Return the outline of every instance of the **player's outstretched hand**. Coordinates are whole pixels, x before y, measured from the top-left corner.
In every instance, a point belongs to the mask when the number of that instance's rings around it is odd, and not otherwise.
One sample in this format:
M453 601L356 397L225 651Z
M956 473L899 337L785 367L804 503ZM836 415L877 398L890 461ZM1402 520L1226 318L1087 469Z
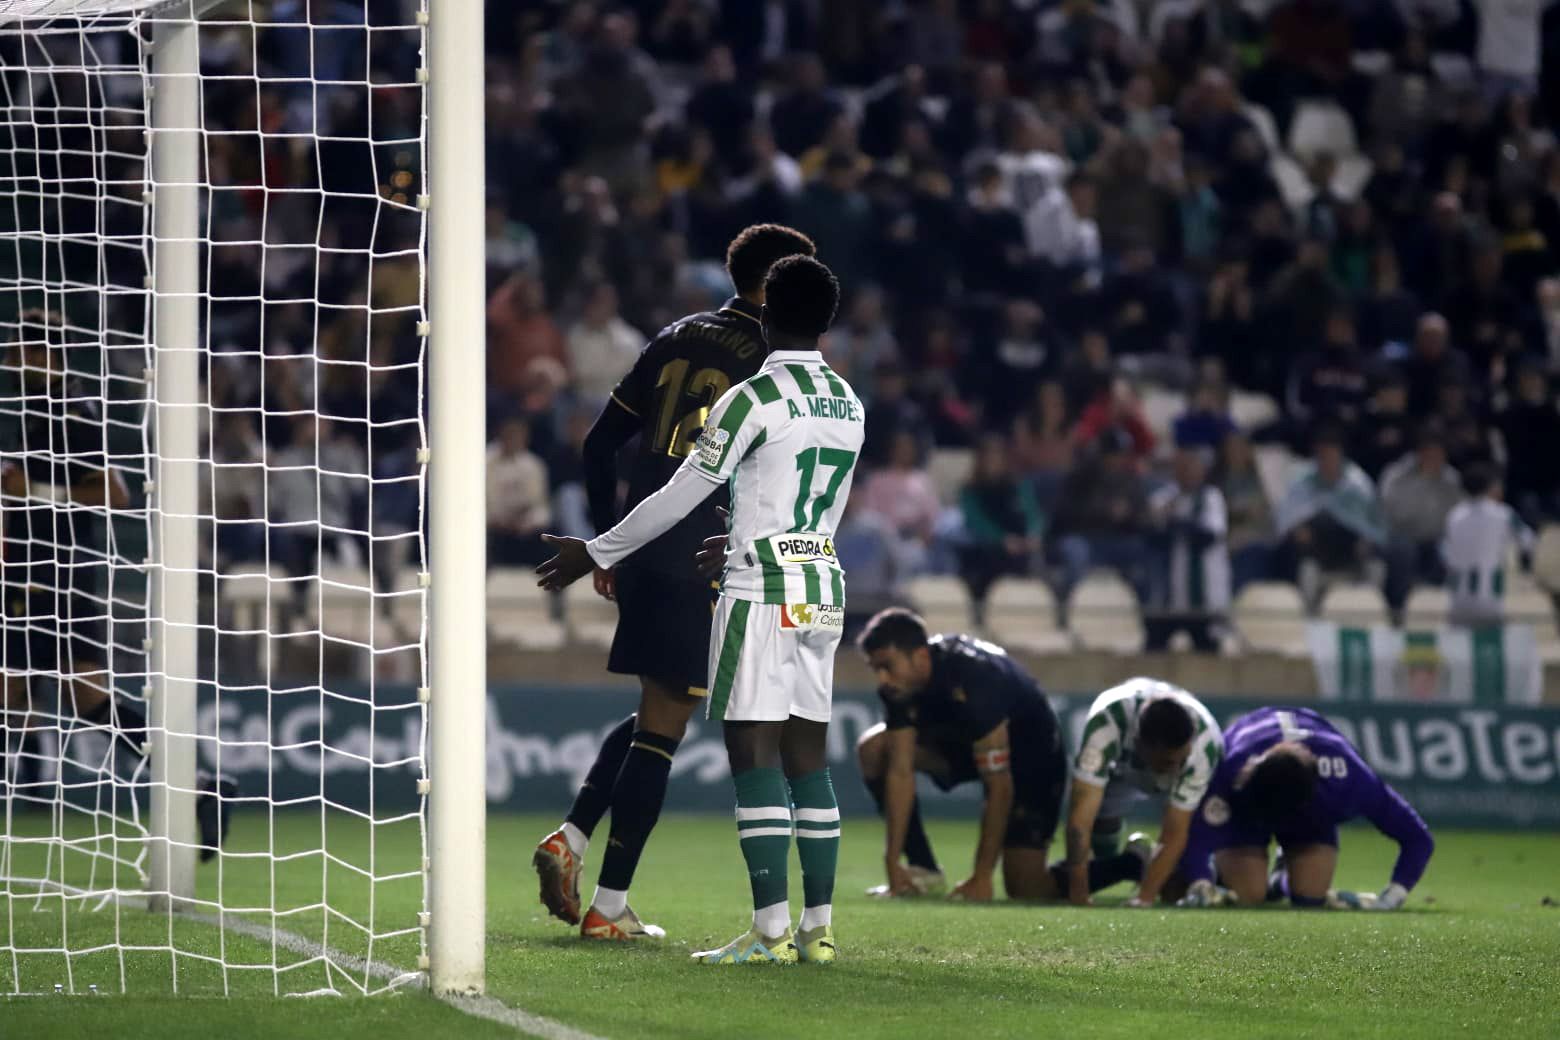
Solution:
M615 569L596 567L594 571L593 580L595 590L598 595L611 602L616 602L615 585Z
M536 572L540 577L539 586L550 591L560 591L595 569L595 564L588 552L584 540L571 537L543 534L542 541L556 550L557 554L537 567Z
M959 884L949 895L949 899L955 901L982 902L990 902L994 897L993 882L990 876L972 876Z
M726 534L707 537L695 555L696 571L702 579L714 580L720 577L724 570L728 539Z

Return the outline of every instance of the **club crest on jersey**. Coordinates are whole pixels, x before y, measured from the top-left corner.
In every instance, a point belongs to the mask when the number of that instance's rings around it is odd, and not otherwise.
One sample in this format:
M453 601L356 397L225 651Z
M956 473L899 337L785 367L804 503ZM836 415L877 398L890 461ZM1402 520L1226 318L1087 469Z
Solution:
M797 534L793 533L775 538L773 544L777 556L785 562L797 563L821 560L831 564L835 563L835 550L831 538L817 535Z
M804 604L782 604L780 611L780 628L786 630L843 629L844 607L833 605Z
M1204 802L1202 810L1205 819L1208 824L1216 827L1221 826L1229 821L1231 814L1230 805L1220 796L1211 796Z
M730 440L730 432L724 429L706 427L696 441L700 463L708 468L718 468L723 460L727 444Z

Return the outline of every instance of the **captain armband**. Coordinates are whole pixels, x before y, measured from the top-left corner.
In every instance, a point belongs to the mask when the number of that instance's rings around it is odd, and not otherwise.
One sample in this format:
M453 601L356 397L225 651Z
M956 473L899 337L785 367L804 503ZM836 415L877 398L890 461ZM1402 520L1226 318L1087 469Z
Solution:
M975 764L978 772L983 775L1003 773L1009 771L1010 755L1010 750L1007 746L974 752Z

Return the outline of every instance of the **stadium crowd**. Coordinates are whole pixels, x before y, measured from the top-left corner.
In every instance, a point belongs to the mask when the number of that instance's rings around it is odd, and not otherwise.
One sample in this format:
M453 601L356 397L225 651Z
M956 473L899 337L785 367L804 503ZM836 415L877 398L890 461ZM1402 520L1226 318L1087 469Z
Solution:
M1395 608L1415 583L1439 581L1445 520L1464 495L1497 485L1530 526L1560 519L1560 418L1552 391L1560 370L1560 151L1548 126L1560 98L1540 59L1560 24L1530 3L1133 0L648 0L617 4L580 1L488 6L487 67L489 508L493 565L536 563L543 530L588 535L579 446L607 395L655 329L730 294L720 260L732 235L750 222L781 221L810 234L848 292L826 355L868 404L866 465L838 541L857 613L894 601L913 574L961 573L977 598L1002 574L1041 575L1063 593L1093 567L1118 569L1153 609L1216 613L1246 581L1298 579L1313 602L1324 576L1343 571L1381 584ZM312 118L326 132L367 121L367 101L332 105L282 93L261 119ZM319 429L335 473L363 472L367 456L344 423ZM369 527L415 524L415 497L379 489ZM376 418L414 408L409 378L386 378L368 394ZM370 336L381 364L410 358L411 329L387 321ZM291 385L269 362L265 387L233 378L223 393L264 393L284 407ZM350 145L320 157L320 181L353 168ZM373 139L398 115L393 97L373 102ZM1257 459L1282 448L1295 463L1264 480ZM404 162L379 162L380 195L396 192ZM294 423L285 449L312 456L314 431ZM227 553L254 556L260 544L231 524ZM412 455L378 448L375 466L393 475ZM334 500L322 487L318 510L364 511L365 501ZM237 459L258 431L226 429ZM380 226L374 248L407 248ZM340 236L364 224L343 209Z

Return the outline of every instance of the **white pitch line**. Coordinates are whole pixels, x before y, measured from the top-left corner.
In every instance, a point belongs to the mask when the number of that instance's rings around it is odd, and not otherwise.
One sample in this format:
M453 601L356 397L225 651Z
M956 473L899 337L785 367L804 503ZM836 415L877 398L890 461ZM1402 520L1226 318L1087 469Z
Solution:
M315 942L300 934L276 927L267 927L231 914L211 915L201 911L179 911L179 917L247 936L262 942L270 942L311 959L322 958L359 973L386 981L392 989L405 987L428 988L426 974L381 961L369 961ZM443 995L436 998L465 1014L500 1024L543 1040L604 1040L599 1037L546 1017L507 1005L491 996ZM83 890L53 882L30 879L3 878L10 882L58 889L70 894L80 894ZM144 908L146 900L141 895L107 893L105 898L111 898L121 905Z

